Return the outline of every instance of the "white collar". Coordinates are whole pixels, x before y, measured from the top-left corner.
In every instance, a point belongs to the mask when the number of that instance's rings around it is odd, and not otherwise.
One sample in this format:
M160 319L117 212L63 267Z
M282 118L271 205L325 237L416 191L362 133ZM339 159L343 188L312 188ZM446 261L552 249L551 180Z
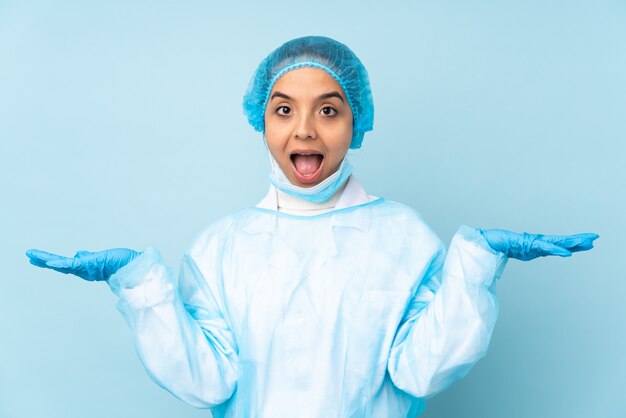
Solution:
M346 182L346 186L334 209L337 210L370 202L377 199L377 197L368 195L355 177L351 175ZM278 211L277 191L275 187L270 184L268 192L264 198L258 203L255 206L259 208Z

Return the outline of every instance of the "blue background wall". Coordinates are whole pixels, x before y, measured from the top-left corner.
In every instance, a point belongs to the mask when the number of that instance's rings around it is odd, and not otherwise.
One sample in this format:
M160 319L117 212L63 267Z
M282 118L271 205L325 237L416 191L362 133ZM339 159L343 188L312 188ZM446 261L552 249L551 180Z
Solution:
M266 193L269 164L260 137L247 124L241 112L241 98L256 64L270 51L290 38L312 34L329 35L351 46L369 69L376 106L375 130L365 136L364 148L355 157L356 174L369 192L417 207L446 243L460 224L547 233L598 232L601 236L594 251L566 259L542 259L527 263L511 261L499 286L501 313L488 356L463 380L432 400L424 417L626 417L626 317L624 264L626 152L626 3L622 1L507 1L357 2L230 2L218 10L201 1L159 2L0 1L0 266L0 418L203 417L209 414L183 404L151 382L134 354L128 329L114 307L115 299L105 284L90 283L30 266L23 252L31 246L69 255L78 249L97 250L120 246L141 249L156 244L175 269L194 235L218 217L256 202Z

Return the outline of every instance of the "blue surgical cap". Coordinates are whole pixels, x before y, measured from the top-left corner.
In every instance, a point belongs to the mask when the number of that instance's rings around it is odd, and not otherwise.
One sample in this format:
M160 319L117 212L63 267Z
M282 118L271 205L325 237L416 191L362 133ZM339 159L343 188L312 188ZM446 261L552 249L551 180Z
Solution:
M307 36L288 41L272 52L260 63L249 84L243 100L243 110L249 122L256 131L264 132L264 112L273 86L282 75L291 70L303 67L310 67L322 69L335 79L344 91L353 114L353 135L350 148L355 149L360 148L363 139L364 133L373 129L374 106L367 71L357 56L345 45L328 37L318 36Z

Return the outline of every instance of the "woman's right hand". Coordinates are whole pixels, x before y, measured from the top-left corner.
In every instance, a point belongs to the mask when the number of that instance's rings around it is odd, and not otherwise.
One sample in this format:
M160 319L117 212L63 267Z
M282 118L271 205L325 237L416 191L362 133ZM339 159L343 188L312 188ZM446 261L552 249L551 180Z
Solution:
M130 249L118 248L96 252L80 251L72 257L65 257L35 249L31 249L26 252L31 264L39 267L52 269L65 274L73 274L86 280L91 281L103 281L107 279L142 253Z

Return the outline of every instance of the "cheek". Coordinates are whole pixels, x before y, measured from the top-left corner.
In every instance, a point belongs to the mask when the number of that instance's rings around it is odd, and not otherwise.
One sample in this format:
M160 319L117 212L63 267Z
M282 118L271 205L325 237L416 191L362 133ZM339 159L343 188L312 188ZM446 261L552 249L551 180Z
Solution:
M280 144L284 142L284 133L283 133L280 125L272 121L271 118L267 119L266 117L264 134L269 147L272 148L280 147Z
M284 139L286 137L283 135L276 135L275 132L270 132L266 130L265 137L268 149L274 158L285 172L287 164L290 164L290 161L288 157L285 152L287 147L288 141Z
M289 125L285 121L280 119L274 115L270 115L265 117L265 130L266 136L271 135L278 137L283 136L289 133Z
M342 124L329 129L325 137L327 138L327 146L336 152L341 151L347 150L351 142L352 136L352 127L351 123L349 124Z

